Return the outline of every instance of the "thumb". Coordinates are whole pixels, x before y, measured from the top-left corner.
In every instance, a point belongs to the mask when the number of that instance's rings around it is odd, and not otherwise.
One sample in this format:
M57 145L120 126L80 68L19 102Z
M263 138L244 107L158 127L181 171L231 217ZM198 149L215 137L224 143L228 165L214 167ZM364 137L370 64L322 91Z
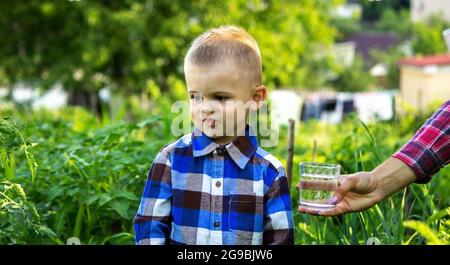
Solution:
M337 204L342 201L347 193L348 192L352 190L356 185L356 179L354 175L350 175L342 175L338 178L342 179L342 183L340 180L341 183L335 191L333 196L330 200L331 205L332 204Z

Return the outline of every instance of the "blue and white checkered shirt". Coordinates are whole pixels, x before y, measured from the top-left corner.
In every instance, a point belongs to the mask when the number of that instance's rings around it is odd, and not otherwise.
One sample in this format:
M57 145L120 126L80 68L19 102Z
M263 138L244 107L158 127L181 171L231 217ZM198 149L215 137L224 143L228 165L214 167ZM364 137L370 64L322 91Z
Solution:
M196 128L191 134L184 136L177 141L164 147L157 155L150 169L138 212L134 219L136 244L200 244L204 245L217 244L232 245L255 244L293 244L294 238L291 203L288 185L283 166L275 157L259 147L252 127L247 124L244 136L240 136L232 142L224 146L220 146Z

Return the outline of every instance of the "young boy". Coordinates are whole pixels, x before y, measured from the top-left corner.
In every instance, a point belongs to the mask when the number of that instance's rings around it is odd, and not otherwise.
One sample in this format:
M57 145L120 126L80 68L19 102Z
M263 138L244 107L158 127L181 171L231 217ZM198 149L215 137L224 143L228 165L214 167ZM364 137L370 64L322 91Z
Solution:
M154 160L150 170L138 212L134 220L136 244L229 244L233 245L252 244L293 244L293 222L288 184L282 164L273 156L259 147L253 129L248 122L248 111L257 109L267 95L267 90L261 83L262 66L260 52L256 41L244 30L231 26L223 26L206 32L196 39L185 57L184 68L190 101L191 118L195 126L193 132L162 148Z

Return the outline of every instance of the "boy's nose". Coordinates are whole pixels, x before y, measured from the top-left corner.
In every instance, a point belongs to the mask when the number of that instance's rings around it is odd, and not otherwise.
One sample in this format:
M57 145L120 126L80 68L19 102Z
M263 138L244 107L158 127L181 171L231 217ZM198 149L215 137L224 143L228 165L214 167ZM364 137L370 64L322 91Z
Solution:
M209 102L205 102L202 104L202 108L201 108L203 113L214 113L215 111L215 107Z

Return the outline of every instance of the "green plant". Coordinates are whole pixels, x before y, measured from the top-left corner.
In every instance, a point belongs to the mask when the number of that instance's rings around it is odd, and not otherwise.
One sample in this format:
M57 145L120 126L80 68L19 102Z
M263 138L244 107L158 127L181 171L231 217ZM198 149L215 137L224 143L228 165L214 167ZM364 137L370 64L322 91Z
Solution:
M31 175L31 182L34 183L36 175L36 170L37 166L33 154L30 150L33 146L32 142L24 138L21 132L21 128L15 123L6 118L0 117L0 170L3 169L3 173L0 177L0 244L20 244L34 242L40 242L40 239L45 237L57 241L54 237L54 233L47 227L40 224L40 217L33 203L28 200L24 190L20 184L12 182L15 178L15 152L21 151L26 156L27 165Z
M163 104L152 106L151 110L159 115L149 114L142 110L133 114L141 122L124 122L113 119L100 122L88 112L80 108L66 108L56 111L43 110L26 113L14 110L10 112L21 125L16 127L26 141L34 143L26 146L37 164L35 181L33 183L26 155L21 148L24 144L21 137L2 134L2 146L14 146L14 173L12 179L3 179L4 167L0 168L2 175L0 191L7 190L7 196L14 201L1 210L2 239L1 243L25 243L63 244L69 237L78 236L83 244L133 244L133 217L137 210L148 170L154 157L161 147L177 138L170 133L171 117L169 100L160 95ZM313 121L297 124L295 133L293 178L291 188L292 203L294 215L296 244L365 244L369 237L378 237L383 244L403 244L448 243L448 222L441 209L447 209L450 202L447 189L450 179L450 168L443 168L428 185L413 185L365 211L332 218L317 217L297 213L298 193L294 187L298 179L298 162L311 161L313 154L313 142L318 143L314 159L319 162L340 163L343 174L372 169L391 155L406 142L432 112L419 113L409 112L394 121L363 123L353 114L340 124L334 125ZM287 140L287 127L281 127L279 145L265 149L285 163ZM431 241L418 222L423 222L435 233L439 241ZM15 188L17 183L27 192L24 201ZM32 204L39 214L39 219L33 218ZM21 205L22 210L12 209L12 205ZM23 222L16 221L15 216L21 217ZM10 126L12 120L6 120ZM24 231L19 233L9 231Z
M415 238L419 235L425 238L427 244L440 244L438 245L450 244L450 232L449 234L450 226L450 220L447 218L450 214L450 207L449 207L440 211L436 212L425 221L427 222L412 220L404 221L403 225L408 228L415 230L415 233L407 240L406 244L411 244ZM438 230L436 232L435 226Z
M23 174L16 177L27 189L41 215L42 221L50 227L60 241L64 242L70 237L78 237L83 244L133 244L133 226L132 219L136 213L148 169L156 152L165 144L171 141L168 120L163 120L157 115L152 115L141 121L132 123L123 121L99 122L88 112L80 108L68 108L57 112L41 110L21 118L26 125L23 132L33 137L36 161L39 165L39 176L34 184L30 183ZM18 169L23 169L23 163Z
M21 132L21 127L13 122L8 121L10 118L4 118L0 117L0 159L1 165L4 170L4 177L9 180L12 180L14 177L15 159L14 152L20 149L25 155L31 175L32 182L34 183L36 175L37 162L36 164L33 154L29 151L33 144L29 139L25 140Z
M383 244L425 244L426 238L418 232L412 237L413 232L408 221L424 222L441 209L449 206L447 185L450 178L450 168L444 168L435 176L430 184L412 185L369 209L364 211L331 218L313 216L297 213L298 201L298 193L294 186L298 180L298 162L303 161L311 161L313 156L313 142L316 141L317 145L315 160L321 162L339 163L342 167L342 173L347 174L360 171L370 171L400 148L412 135L431 113L427 110L426 114L408 113L404 120L387 122L378 121L367 124L361 123L356 116L351 116L341 124L331 125L315 121L310 121L296 125L293 176L291 191L294 216L296 244L366 244L369 237L378 237ZM284 163L287 153L285 149L280 147L287 146L287 132L285 126L280 133L281 138L278 146L268 150ZM431 228L443 235L449 231L448 226L438 225L434 222Z

